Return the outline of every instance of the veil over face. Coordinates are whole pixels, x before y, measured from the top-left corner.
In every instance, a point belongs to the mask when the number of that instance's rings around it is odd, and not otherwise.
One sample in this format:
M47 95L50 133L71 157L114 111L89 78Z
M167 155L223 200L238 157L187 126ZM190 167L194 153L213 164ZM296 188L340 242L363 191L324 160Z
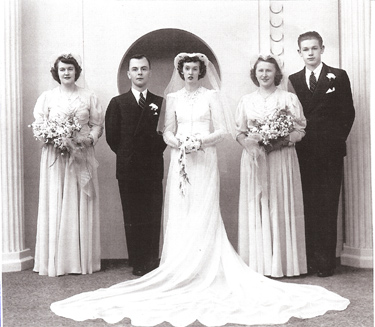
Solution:
M204 88L217 91L219 99L221 103L221 113L217 116L222 117L220 124L224 127L226 134L235 135L234 126L234 117L231 108L229 108L228 102L223 95L221 89L221 81L214 65L210 61L205 54L199 53L186 53L184 52L177 55L174 60L174 70L170 81L164 92L164 98L166 99L168 94L176 92L185 87L185 81L181 78L177 68L179 61L186 57L198 57L206 66L206 75L198 81L200 87L204 87ZM164 129L164 121L166 106L164 103L162 108L157 129L158 133L163 133Z

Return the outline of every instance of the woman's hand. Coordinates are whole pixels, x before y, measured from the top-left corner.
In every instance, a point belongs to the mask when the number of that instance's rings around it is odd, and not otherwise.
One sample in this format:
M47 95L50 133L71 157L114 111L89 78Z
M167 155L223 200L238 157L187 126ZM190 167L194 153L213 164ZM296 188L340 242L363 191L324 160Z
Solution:
M82 145L86 147L93 145L93 138L90 134L88 135L78 135L73 139L76 144L78 145Z
M289 136L286 137L277 139L271 142L270 144L264 145L263 146L267 154L268 154L273 151L278 150L286 146L289 146L290 142L289 140Z
M182 139L182 143L180 146L182 145L184 147L187 154L193 152L195 152L201 149L201 142L200 138L194 135L192 136L187 136L187 137ZM181 140L180 141L181 143Z
M250 156L252 159L256 160L258 157L261 151L261 146L260 148L259 142L262 138L260 136L255 134L253 135L246 136L245 134L242 134L238 135L237 140L244 148Z

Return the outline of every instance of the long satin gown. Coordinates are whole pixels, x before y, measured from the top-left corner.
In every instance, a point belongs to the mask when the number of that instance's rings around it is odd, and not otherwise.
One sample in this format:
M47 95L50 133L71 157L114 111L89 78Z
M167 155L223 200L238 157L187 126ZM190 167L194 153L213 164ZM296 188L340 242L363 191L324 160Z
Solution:
M110 287L80 294L52 304L50 309L58 315L79 321L100 318L109 323L116 323L126 317L131 319L132 325L143 326L153 326L166 321L175 326L186 326L197 320L207 326L217 326L233 323L252 325L286 323L290 317L309 318L324 314L327 310L343 310L348 306L349 301L321 287L306 285L286 284L269 279L251 270L237 254L229 242L220 213L219 200L219 176L215 143L223 138L217 107L217 92L200 88L193 94L189 94L185 89L168 95L167 103L165 140L172 148L165 203L165 215L166 219L165 238L160 267L138 279L120 283ZM200 133L204 150L188 154L186 169L190 183L186 188L186 194L182 195L179 188L180 179L178 158L179 154L177 138Z
M69 155L60 155L50 143L42 148L40 167L39 201L34 271L51 277L73 273L78 274L89 274L100 270L100 227L99 204L99 192L97 171L98 163L95 158L93 146L88 147L83 153L82 158L72 160ZM35 122L41 122L44 118L63 118L72 115L77 117L82 128L78 134L84 136L91 134L95 144L102 133L104 121L104 113L95 94L91 91L83 88L77 87L70 100L60 92L61 88L57 87L43 93L38 99L34 109Z

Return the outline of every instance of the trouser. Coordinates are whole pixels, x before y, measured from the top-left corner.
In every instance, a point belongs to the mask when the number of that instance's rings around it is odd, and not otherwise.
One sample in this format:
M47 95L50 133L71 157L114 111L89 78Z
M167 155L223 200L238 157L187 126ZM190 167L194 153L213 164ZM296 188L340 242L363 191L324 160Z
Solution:
M121 200L122 204L125 229L125 233L130 264L136 268L141 268L145 269L151 263L159 258L159 250L160 232L163 196L162 180L155 181L149 180L118 180Z
M315 158L304 153L299 152L299 157L304 203L307 263L311 267L323 271L335 268L336 256L337 230L337 224L338 208L343 172L343 156L330 156Z

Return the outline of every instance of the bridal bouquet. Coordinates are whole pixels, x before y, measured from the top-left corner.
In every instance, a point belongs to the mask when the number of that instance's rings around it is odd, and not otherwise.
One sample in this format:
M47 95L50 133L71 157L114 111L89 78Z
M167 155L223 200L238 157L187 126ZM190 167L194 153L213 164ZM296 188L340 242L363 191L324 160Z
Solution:
M255 120L255 125L249 128L249 134L259 134L263 140L259 141L260 145L266 146L272 144L272 142L280 138L283 138L287 136L293 131L296 119L292 113L287 108L278 108L271 114L262 119Z
M179 187L180 190L182 195L185 195L186 183L190 183L189 180L186 170L186 167L187 161L186 155L192 152L197 152L195 151L201 150L201 141L195 136L188 136L181 139L180 140L181 144L179 147L180 155L179 153L179 158L178 160L180 169L179 172L179 176L180 180Z
M77 117L71 115L67 117L59 117L48 119L45 116L41 122L37 121L33 122L30 126L33 130L34 136L36 139L41 141L45 144L51 144L63 155L68 152L71 152L74 144L73 137L75 133L81 130L81 126Z

